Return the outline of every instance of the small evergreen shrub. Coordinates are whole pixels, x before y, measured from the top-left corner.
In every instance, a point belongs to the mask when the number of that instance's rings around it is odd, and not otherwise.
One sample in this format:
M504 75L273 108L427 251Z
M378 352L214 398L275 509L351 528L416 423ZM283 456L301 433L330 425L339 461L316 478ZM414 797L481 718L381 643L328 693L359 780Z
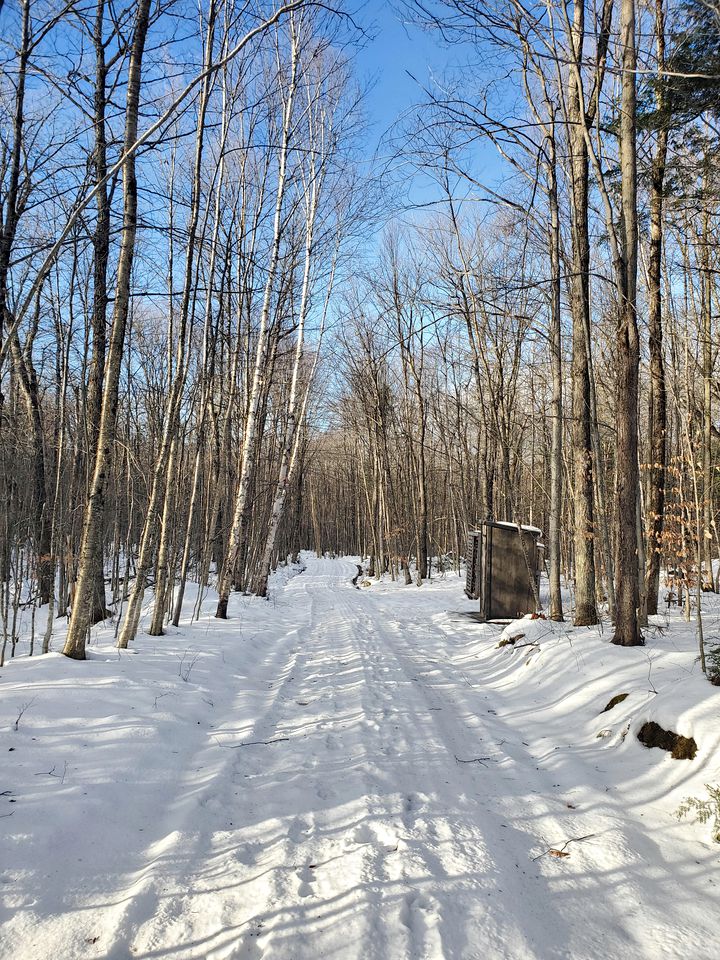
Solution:
M720 686L720 645L716 644L709 649L707 653L707 676L709 680L713 685Z
M679 820L694 813L699 823L704 824L712 821L712 838L714 842L720 843L720 786L713 786L705 784L709 796L708 799L700 799L696 797L688 797L681 804L675 814Z

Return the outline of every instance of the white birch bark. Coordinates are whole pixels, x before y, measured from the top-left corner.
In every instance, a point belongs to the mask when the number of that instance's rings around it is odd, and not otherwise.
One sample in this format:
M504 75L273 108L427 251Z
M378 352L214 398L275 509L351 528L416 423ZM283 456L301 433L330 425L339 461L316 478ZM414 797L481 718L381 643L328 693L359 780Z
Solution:
M188 344L191 296L195 272L194 267L197 250L197 239L200 211L202 162L205 138L205 125L212 83L212 75L207 72L207 64L212 63L215 33L216 5L212 0L208 16L208 29L204 51L204 58L206 78L202 89L197 122L190 219L186 253L184 282L177 339L175 373L165 410L162 441L155 465L149 502L141 539L134 586L117 643L118 648L126 648L136 635L146 586L147 574L152 563L167 482L173 483L175 459L172 454L176 436L178 415L187 377L189 358Z
M270 314L279 260L283 228L283 212L287 178L287 169L294 103L297 86L300 54L295 19L290 16L291 59L289 79L284 101L281 142L278 160L277 188L273 224L273 236L260 320L253 375L242 447L239 483L224 562L218 583L219 598L216 613L217 618L225 619L232 580L245 530L247 502L255 466L254 450L256 446L260 403L265 387L270 346Z
M119 381L130 302L130 287L137 229L137 185L133 144L137 143L137 133L142 63L149 22L150 0L139 0L129 67L124 142L124 162L122 166L124 197L123 228L117 275L115 304L106 366L98 441L92 482L84 519L79 568L72 613L63 653L73 659L85 659L85 647L91 612L92 592L95 580L98 542L102 535L105 493L112 460L112 451L115 440Z

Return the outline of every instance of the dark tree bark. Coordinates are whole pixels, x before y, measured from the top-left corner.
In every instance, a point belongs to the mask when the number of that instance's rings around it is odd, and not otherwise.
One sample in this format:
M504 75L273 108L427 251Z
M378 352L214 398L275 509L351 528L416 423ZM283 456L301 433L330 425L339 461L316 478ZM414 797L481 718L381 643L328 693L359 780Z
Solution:
M639 486L638 443L638 391L640 351L636 312L637 244L636 86L635 0L621 0L620 37L622 60L620 151L622 206L620 225L621 255L619 291L620 298L617 334L618 364L617 389L617 520L616 543L616 608L615 631L612 642L617 645L630 646L642 644L638 615L640 597L638 555L637 499Z
M661 275L663 244L664 185L669 133L664 125L660 127L651 168L650 197L650 238L648 256L648 311L650 370L650 387L648 417L649 431L649 485L646 509L648 516L648 558L646 573L647 612L651 615L657 614L662 540L664 524L666 463L667 453L667 394L663 348L663 329ZM656 36L658 71L663 70L665 62L665 45L664 0L656 0ZM662 117L664 102L661 84L655 97L658 112Z
M125 157L122 167L124 195L123 224L116 285L115 303L103 389L101 416L91 489L85 512L78 575L72 612L63 654L74 659L85 659L85 645L90 622L98 552L98 540L102 539L105 499L116 435L118 391L130 301L130 286L137 230L137 203L138 197L134 146L137 138L142 63L149 23L150 0L138 0L129 64L123 149Z
M585 342L590 325L590 245L588 216L589 194L589 163L584 126L591 122L581 102L583 95L578 78L572 73L570 79L569 116L572 210L572 276L570 288L573 337L572 341L571 380L572 419L571 438L574 461L573 533L575 588L575 607L574 622L578 625L591 625L598 622L596 603L595 537L593 493L593 466L591 424L590 378L588 359L590 345ZM585 35L584 0L574 0L574 18L572 27L573 57L578 67L582 62Z
M551 274L551 303L550 344L552 387L551 410L552 421L551 428L549 538L549 555L550 618L555 621L564 621L561 591L561 552L562 486L563 402L562 369L560 223L559 218L556 149L553 123L550 129L548 167L548 195L550 214L549 249Z
M106 89L107 71L103 34L105 0L98 0L93 31L96 69L94 99L94 125L95 135L94 166L97 189L96 200L97 216L94 235L92 335L92 354L87 396L88 460L93 464L96 458L101 417L103 381L106 350L106 335L108 296L107 291L107 273L110 243L110 208L106 181L107 173ZM104 620L109 614L106 605L103 558L103 537L98 537L95 550L90 619L91 625Z

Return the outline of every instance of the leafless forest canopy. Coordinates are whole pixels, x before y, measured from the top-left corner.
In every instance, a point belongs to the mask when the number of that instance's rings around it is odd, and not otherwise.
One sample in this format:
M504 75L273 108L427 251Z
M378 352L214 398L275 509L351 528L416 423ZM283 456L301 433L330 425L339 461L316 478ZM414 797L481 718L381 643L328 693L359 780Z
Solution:
M389 573L415 584L462 563L467 531L484 518L532 523L545 531L552 617L592 625L607 608L618 645L641 644L643 624L665 598L701 608L701 591L717 589L719 478L718 408L720 11L714 0L397 0L409 30L428 31L452 68L417 87L417 103L374 150L378 132L368 124L357 54L374 36L359 3L268 0L0 0L0 616L2 656L15 655L21 624L32 611L33 651L49 650L58 623L67 621L64 654L83 660L91 625L113 616L119 647L134 641L143 605L152 599L151 635L195 613L183 599L188 581L217 592L221 619L233 589L266 595L269 572L304 548L369 557L369 576Z

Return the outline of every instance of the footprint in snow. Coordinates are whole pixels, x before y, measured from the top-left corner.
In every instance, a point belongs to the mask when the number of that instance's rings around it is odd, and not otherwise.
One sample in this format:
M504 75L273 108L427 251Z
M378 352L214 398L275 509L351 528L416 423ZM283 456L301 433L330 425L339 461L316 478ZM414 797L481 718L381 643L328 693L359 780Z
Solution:
M298 896L304 898L314 895L314 884L316 879L315 874L316 864L311 863L297 869L296 873L299 883L297 890Z
M308 820L301 818L296 818L290 825L288 832L289 839L294 843L299 844L304 842L312 832L312 825Z
M329 786L323 785L316 790L316 795L318 799L324 802L329 802L334 800L337 796L337 794L335 790Z
M399 844L399 839L397 833L392 829L381 824L377 824L373 825L365 823L355 828L351 836L351 841L356 844L362 845L369 844L375 845L386 851L390 852L397 851Z
M235 859L241 864L248 866L254 865L256 861L256 846L253 844L247 844L239 847L235 853Z
M414 823L417 811L417 797L413 794L409 794L403 797L401 808L403 822L406 828L410 828Z
M257 939L262 935L262 924L255 924L253 928L245 933L239 942L235 945L230 954L226 955L228 960L261 960L264 954L264 951Z
M417 957L443 956L441 939L439 931L439 923L440 917L438 905L433 898L424 894L413 892L406 895L401 908L400 919L402 924L408 929L411 942L410 956Z

